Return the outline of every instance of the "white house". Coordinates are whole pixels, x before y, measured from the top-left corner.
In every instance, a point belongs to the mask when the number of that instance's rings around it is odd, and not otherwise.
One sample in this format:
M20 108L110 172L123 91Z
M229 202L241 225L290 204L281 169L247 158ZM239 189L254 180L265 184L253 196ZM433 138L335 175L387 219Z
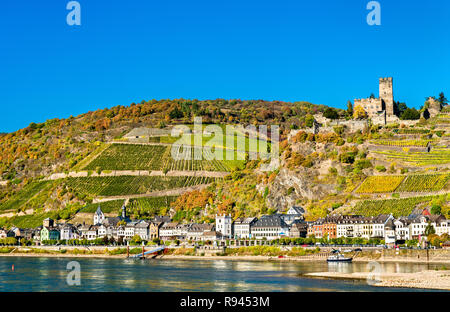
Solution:
M371 237L376 238L384 238L385 236L385 227L387 223L389 220L393 220L395 218L391 215L383 214L373 218L372 225L372 230Z
M359 233L359 230L356 225L360 218L362 218L361 216L355 215L344 215L346 216L342 216L337 220L336 227L336 236L339 237L357 237L355 232L358 230Z
M441 235L445 234L449 234L450 236L450 225L448 220L442 220L442 221L436 224L436 234L440 236Z
M98 237L97 234L98 226L92 225L82 225L79 229L80 235L81 233L81 238L83 238L89 240L94 240Z
M439 235L439 236L443 234L450 234L448 224L448 220L442 215L432 215L428 217L429 220L435 229L435 234Z
M98 229L97 234L98 232L98 237L102 237L100 238L107 236L107 226L103 224L102 224L98 226Z
M303 219L303 214L304 216L305 211L302 207L298 206L293 206L285 213L287 214L282 214L280 215L283 220L286 224L291 225L295 221L301 219Z
M125 238L127 239L131 239L135 234L135 228L137 224L140 221L130 221L132 222L128 222L125 227Z
M394 221L394 222L396 238L398 240L410 240L411 238L410 234L410 230L408 222L408 220L404 218L400 218Z
M421 215L414 218L410 219L409 230L410 236L412 239L416 239L420 236L424 236L423 235L428 224L427 219L425 216Z
M232 236L232 220L230 215L216 215L215 226L216 224L216 231L220 232L224 238L231 238Z
M176 230L178 223L174 222L167 222L169 223L164 223L161 227L159 233L160 238L163 240L173 239L175 236L177 231Z
M135 235L139 235L140 236L142 240L148 240L149 236L149 229L150 223L147 222L143 220L139 220L135 226Z
M191 224L177 224L173 230L173 235L178 239L184 240L187 237L189 229L191 226Z
M69 240L78 238L78 235L76 234L76 230L73 225L69 224L64 224L60 229L60 239L63 240Z
M251 228L257 220L257 218L251 217L249 218L237 218L233 223L233 232L234 238L239 239L247 238L251 238Z
M186 239L187 240L199 241L202 240L203 234L206 232L210 232L214 230L214 225L210 224L201 224L193 223L189 228L187 232Z
M279 215L272 215L268 216L263 216L254 223L251 227L251 232L252 238L260 239L264 239L270 240L280 238L285 236L289 236L289 227Z

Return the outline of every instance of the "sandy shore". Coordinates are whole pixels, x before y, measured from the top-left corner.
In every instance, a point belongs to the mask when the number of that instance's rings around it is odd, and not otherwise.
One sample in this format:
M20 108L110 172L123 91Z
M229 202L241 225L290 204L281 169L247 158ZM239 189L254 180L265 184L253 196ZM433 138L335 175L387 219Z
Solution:
M450 290L450 270L428 270L426 271L411 273L381 273L377 274L370 272L341 273L339 272L328 272L308 273L304 275L307 277L343 279L362 280L367 280L371 285L383 287L392 287L413 288L447 290Z

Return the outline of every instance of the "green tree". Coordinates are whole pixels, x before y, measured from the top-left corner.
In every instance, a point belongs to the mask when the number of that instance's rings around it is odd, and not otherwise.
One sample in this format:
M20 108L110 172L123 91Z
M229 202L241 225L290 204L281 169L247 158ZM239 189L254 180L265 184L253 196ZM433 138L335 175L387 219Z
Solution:
M349 117L352 117L353 115L353 106L351 101L349 100L347 103L347 113Z
M407 108L408 109L407 105L403 102L396 102L395 109L396 107L396 112L397 116L401 116L404 112Z
M182 118L184 116L183 112L178 109L178 107L175 107L174 109L169 112L169 115L171 119Z
M324 111L323 116L330 119L338 119L339 117L339 116L336 110L332 108L328 108Z
M136 235L133 236L131 240L132 243L136 244L140 244L142 241L142 240L140 236L136 234Z
M420 119L420 112L418 111L414 108L408 108L400 115L400 119L403 120L415 120Z
M437 205L433 205L430 212L431 212L431 214L437 215L441 214L441 206Z
M448 101L443 92L442 91L439 95L438 101L441 105L442 106L448 105Z
M425 229L424 235L425 234L427 236L434 234L435 234L435 229L431 223L432 222L429 222Z
M311 114L307 114L305 118L305 125L310 128L312 127L314 122L314 118Z

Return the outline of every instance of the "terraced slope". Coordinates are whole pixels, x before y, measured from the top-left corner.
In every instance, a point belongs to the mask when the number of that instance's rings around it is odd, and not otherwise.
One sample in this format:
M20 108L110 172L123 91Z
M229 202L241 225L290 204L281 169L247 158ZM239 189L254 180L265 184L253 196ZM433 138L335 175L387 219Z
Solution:
M130 199L126 205L128 214L137 215L144 216L142 215L152 216L160 214L162 208L170 208L170 204L176 200L177 196L165 196L161 197L135 198ZM124 203L124 200L120 199L118 200L113 200L100 203L94 203L86 205L80 212L87 213L94 213L99 206L104 213L115 213L119 214L122 207Z
M367 194L374 193L409 192L438 192L445 188L450 178L449 172L444 174L427 174L403 176L373 176L367 177L356 191L356 193L365 193Z
M10 197L7 201L0 204L0 211L5 211L14 209L15 210L20 210L24 207L26 203L30 201L44 189L48 184L49 186L50 181L37 181L31 183L27 185L22 189L18 192Z
M203 184L208 184L214 182L216 178L198 177L171 177L137 176L119 176L115 177L87 177L67 178L64 182L69 188L74 190L79 193L89 196L108 196L129 195L151 193L149 192L188 187Z
M184 148L180 146L154 145L134 144L111 144L108 148L90 163L83 168L86 170L150 170L161 171L166 170L189 171L230 171L243 166L245 154L234 151L230 151L232 160L227 160L226 150L219 150L218 152L222 159L218 160L212 152L198 148ZM238 160L238 153L242 160ZM201 156L197 160L197 154Z
M395 191L400 184L405 178L405 176L371 176L366 178L359 188L356 191L356 193L386 193Z
M414 209L420 205L427 205L439 196L422 196L420 197L414 197L399 199L373 200L366 200L358 202L352 210L352 214L367 216L376 216L380 214L390 214L392 213L394 217L405 216L409 215Z
M112 144L96 158L83 169L88 170L95 170L99 168L102 170L161 170L163 167L164 159L169 156L167 146L153 145L143 145L121 144Z
M434 192L442 190L447 184L450 178L450 174L430 174L428 175L411 175L406 178L401 184L396 191L399 192Z
M377 155L385 156L388 160L395 161L401 161L409 164L415 166L420 166L441 165L450 164L450 149L443 147L435 147L429 152L407 152L385 151L372 151Z

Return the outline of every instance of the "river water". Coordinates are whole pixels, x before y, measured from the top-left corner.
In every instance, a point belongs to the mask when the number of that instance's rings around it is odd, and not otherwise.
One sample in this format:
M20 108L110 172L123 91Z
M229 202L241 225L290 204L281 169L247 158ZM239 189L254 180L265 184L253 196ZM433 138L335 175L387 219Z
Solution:
M373 271L366 263L352 263L328 264L324 262L288 262L209 260L163 260L100 259L72 258L21 257L0 257L0 292L11 291L17 292L28 291L185 291L286 291L290 292L311 291L419 291L411 289L387 288L371 286L365 281L351 281L307 278L300 276L304 273L330 271L351 272ZM414 272L440 267L443 265L434 265L403 263L383 263L379 268L384 272ZM72 261L77 261L80 266L80 285L68 286L67 277L71 270L67 270L67 264Z

